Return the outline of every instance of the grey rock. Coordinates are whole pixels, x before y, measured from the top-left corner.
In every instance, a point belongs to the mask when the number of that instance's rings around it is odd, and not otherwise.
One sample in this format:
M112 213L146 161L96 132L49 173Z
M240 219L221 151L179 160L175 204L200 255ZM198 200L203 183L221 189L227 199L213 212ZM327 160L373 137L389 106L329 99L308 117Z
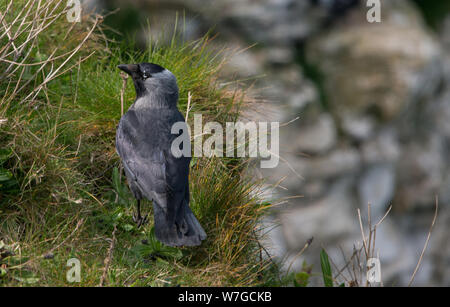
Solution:
M317 92L314 87L309 84L309 82L305 82L303 86L298 90L294 91L294 90L288 92L290 93L289 97L286 97L289 107L293 109L295 111L299 111L301 110L310 103L317 100Z
M443 24L440 33L441 31L441 38L443 43L447 50L450 50L450 16L447 16Z
M361 150L362 156L364 163L369 164L388 162L395 163L399 158L401 154L401 147L397 137L396 133L393 129L389 128L381 131L374 137L368 140L362 145Z
M301 158L302 164L299 168L302 175L308 180L315 178L326 178L345 175L349 173L356 172L360 166L361 161L360 156L357 150L349 148L343 148L341 149L337 149L322 157L310 158Z
M406 1L393 1L400 3L395 5L383 4L385 10L383 23L378 24L370 24L365 19L364 9L357 14L358 18L351 26L344 25L335 27L325 35L320 36L316 40L309 44L308 51L309 58L318 65L325 77L325 89L328 95L332 109L339 117L350 112L361 115L373 113L379 115L381 120L389 120L399 116L408 105L413 97L420 91L423 72L440 56L440 47L436 40L425 27L415 11Z
M293 250L297 250L303 247L306 241L313 236L315 244L327 244L331 242L335 242L353 234L357 229L356 213L352 212L354 209L354 201L348 192L348 185L344 182L340 182L333 187L331 192L325 197L315 202L310 203L306 207L294 208L280 214L280 220L283 226L284 235L289 249Z
M433 122L435 126L436 132L443 136L448 140L450 140L450 98L450 86L435 103L429 106L430 112L430 118Z
M403 242L403 237L399 228L396 224L391 218L387 218L380 225L377 229L376 238L376 249L380 256L380 261L384 270L388 270L388 266L395 266L397 262L403 262L402 257L406 256L402 252L405 248L405 242ZM383 274L386 279L392 278L386 272ZM374 220L374 222L378 222L378 220Z
M360 199L360 204L364 213L365 217L367 213L367 207L370 202L371 206L371 216L374 221L381 219L384 215L393 198L395 190L395 175L394 168L390 165L387 164L383 165L377 165L373 166L366 171L359 182L358 188Z
M251 49L244 50L242 46L246 44L240 41L239 41L232 41L225 44L217 43L217 49L224 49L224 56L228 58L227 65L223 66L223 71L224 77L235 78L253 78L262 75L265 71L264 62L265 58L265 54Z
M347 114L343 114L341 123L343 131L351 137L357 140L361 141L369 139L373 135L375 126L376 125L376 121L373 117L369 116L354 116Z
M294 56L294 50L289 46L284 47L278 46L274 46L272 47L268 47L267 54L267 60L272 64L281 64L288 65L293 62Z
M396 194L396 205L399 209L408 210L412 210L420 208L432 208L434 204L435 195L437 195L446 175L448 171L444 156L444 144L438 135L432 135L428 139L421 142L414 142L406 146L402 155L402 159L399 160L398 167L399 180L400 184Z
M333 118L327 114L323 114L318 117L316 121L304 127L299 127L298 129L299 133L295 140L296 150L300 152L317 153L328 151L336 143L337 135L336 129ZM300 119L301 122L304 119Z

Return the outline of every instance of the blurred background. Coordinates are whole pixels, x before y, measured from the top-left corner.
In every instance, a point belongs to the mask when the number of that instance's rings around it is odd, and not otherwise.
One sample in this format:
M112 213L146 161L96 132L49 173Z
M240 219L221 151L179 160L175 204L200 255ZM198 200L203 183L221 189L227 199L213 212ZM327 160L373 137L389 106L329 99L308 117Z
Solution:
M325 248L336 266L341 268L362 241L357 209L365 216L370 202L372 221L377 222L391 205L392 211L377 231L376 248L380 257L382 278L385 285L407 285L411 277L425 243L435 210L435 198L439 198L439 214L427 250L415 279L415 285L424 286L438 285L450 286L450 111L450 2L422 0L381 0L381 23L369 23L366 18L368 9L366 0L225 0L207 1L195 0L84 0L90 7L101 12L116 12L106 18L110 36L123 41L131 37L144 46L151 37L169 41L174 30L175 18L186 40L200 38L209 32L214 38L213 45L231 51L224 80L245 80L253 84L251 90L264 106L249 115L259 120L291 122L280 130L280 165L274 170L260 170L257 175L265 179L268 185L278 183L267 197L289 199L275 207L265 223L271 226L264 244L269 254L292 270L301 270L304 262L319 267L319 250ZM299 252L313 236L313 243L298 257Z

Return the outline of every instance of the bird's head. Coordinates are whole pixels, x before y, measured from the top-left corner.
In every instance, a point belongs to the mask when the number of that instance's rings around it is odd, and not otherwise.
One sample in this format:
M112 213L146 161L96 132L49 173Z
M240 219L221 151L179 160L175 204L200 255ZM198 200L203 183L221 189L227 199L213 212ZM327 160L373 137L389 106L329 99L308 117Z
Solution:
M139 98L147 95L156 96L160 98L167 97L171 97L176 96L176 100L178 97L178 89L176 77L170 71L159 65L151 63L142 63L138 64L123 64L118 66L118 68L130 75L133 80L136 91L137 98Z

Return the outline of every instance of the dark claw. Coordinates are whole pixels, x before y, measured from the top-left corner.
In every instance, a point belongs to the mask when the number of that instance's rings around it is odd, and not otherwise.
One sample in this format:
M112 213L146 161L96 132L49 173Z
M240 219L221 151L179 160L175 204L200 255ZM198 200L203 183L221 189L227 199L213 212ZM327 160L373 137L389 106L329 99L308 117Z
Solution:
M141 217L141 222L139 226L137 227L144 225L148 223L148 214L146 214L142 219Z
M137 225L138 229L141 226L146 224L147 222L148 224L148 214L143 217L139 214L133 213L133 220Z

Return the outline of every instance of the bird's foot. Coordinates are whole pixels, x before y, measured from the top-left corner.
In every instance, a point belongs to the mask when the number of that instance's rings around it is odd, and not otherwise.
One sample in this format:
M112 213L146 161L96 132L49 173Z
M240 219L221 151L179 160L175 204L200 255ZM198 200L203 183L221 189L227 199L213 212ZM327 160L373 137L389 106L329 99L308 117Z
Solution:
M148 224L148 214L143 217L139 214L141 213L134 213L133 216L133 220L137 225L138 229L141 226L146 224L147 222Z

